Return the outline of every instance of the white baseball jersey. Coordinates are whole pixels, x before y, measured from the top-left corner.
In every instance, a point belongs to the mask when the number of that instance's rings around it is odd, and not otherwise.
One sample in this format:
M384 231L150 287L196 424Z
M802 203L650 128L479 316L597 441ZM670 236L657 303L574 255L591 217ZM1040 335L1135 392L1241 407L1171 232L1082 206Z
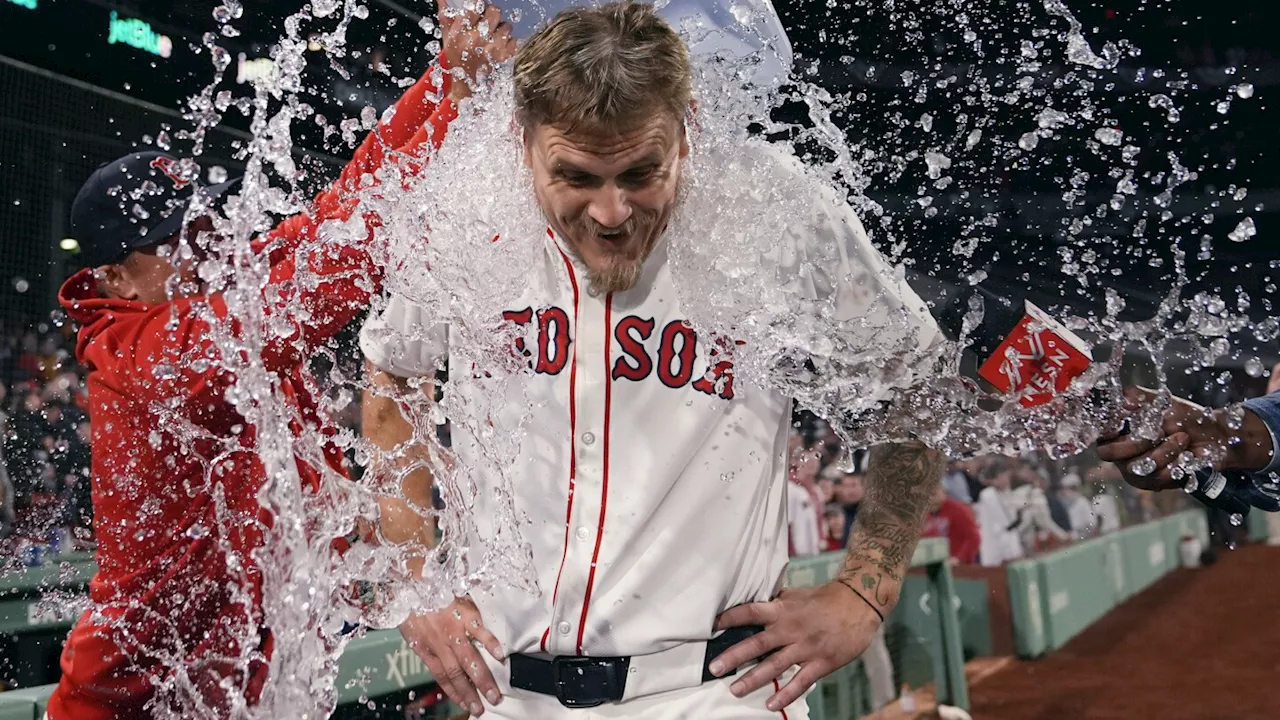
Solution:
M504 313L508 320L530 328L521 350L529 352L535 373L525 376L533 414L518 462L510 470L516 505L532 522L521 531L531 546L541 597L503 589L474 596L486 623L509 653L543 653L555 655L640 656L710 639L716 615L733 605L770 599L781 587L787 562L787 448L792 401L774 391L736 386L725 343L711 342L685 323L667 260L668 237L663 239L645 264L639 283L630 291L597 296L588 292L585 271L550 230L521 301ZM892 274L868 239L854 212L833 193L816 198L809 222L801 222L778 244L835 243L842 249L842 266L829 272L861 287L830 289L845 302L881 303L883 307L844 307L854 316L898 316L900 337L909 324L921 343L930 344L940 335L922 301ZM405 377L433 372L438 357L449 352L447 330L420 328L422 311L394 296L382 316L371 318L361 335L361 347L372 364ZM454 450L465 463L472 440L454 433ZM478 523L488 495L477 494ZM631 676L626 696L642 694ZM701 645L688 658L701 667ZM429 338L399 344L397 335Z

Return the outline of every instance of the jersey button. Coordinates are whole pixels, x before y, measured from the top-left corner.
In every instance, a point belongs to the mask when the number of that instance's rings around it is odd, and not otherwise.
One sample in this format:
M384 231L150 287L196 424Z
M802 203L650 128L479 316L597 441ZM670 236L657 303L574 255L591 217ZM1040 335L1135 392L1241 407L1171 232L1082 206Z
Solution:
M576 535L579 540L585 540L588 538L589 532L586 527L579 527L576 532Z
M593 444L595 440L595 436L592 432L588 431L581 434L581 440L583 444L589 446Z
M571 630L571 625L567 622L561 622L558 626L558 632L562 635L568 635Z

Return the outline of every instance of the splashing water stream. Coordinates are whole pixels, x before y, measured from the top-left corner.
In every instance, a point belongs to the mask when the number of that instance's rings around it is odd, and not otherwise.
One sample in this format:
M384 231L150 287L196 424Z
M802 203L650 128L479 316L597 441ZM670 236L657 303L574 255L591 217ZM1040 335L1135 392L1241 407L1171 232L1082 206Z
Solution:
M999 35L987 31L1008 20L993 1L956 12L946 41L967 52L969 65L903 72L902 87L919 104L932 93L956 93L965 99L908 116L904 100L888 133L851 140L865 97L824 89L816 67L797 72L791 85L759 87L747 81L762 58L697 57L696 98L678 208L665 235L680 302L698 333L734 338L734 379L741 392L780 392L828 420L851 447L918 437L955 456L1046 450L1055 457L1073 454L1125 418L1117 407L1125 346L1148 353L1162 388L1169 343L1187 343L1205 368L1227 353L1226 338L1252 325L1212 292L1182 297L1189 281L1182 242L1205 209L1190 199L1179 209L1174 193L1197 176L1172 152L1154 173L1130 131L1117 128L1103 84L1117 80L1138 50L1122 42L1093 47L1065 2L1046 0ZM199 276L226 300L226 314L204 308L218 352L209 361L236 377L225 397L254 431L253 449L266 479L257 500L272 519L252 557L237 560L261 569L261 621L275 636L267 684L256 706L229 687L230 717L324 717L336 707L336 661L349 637L339 632L344 622L393 627L413 611L442 607L456 594L500 584L538 593L509 479L531 412L523 381L530 370L512 346L535 341L502 317L519 303L546 228L511 120L510 74L503 68L464 107L425 173L408 173L394 161L381 169L378 185L360 191L361 210L382 220L369 242L360 212L351 221L326 223L297 253L330 253L365 243L384 275L383 289L424 308L423 327L447 326L452 367L439 404L417 389L396 397L428 454L405 467L406 448L383 452L345 430L332 439L306 425L262 355L274 343L297 344L312 312L270 287L268 259L250 243L271 217L305 209L289 128L312 115L301 82L306 27L325 27L322 44L336 63L344 57L346 25L367 13L355 0L327 0L290 17L273 56L278 71L256 85L253 97L233 100L217 91L228 61L213 32L205 36L216 78L189 102L194 154L201 154L202 138L230 107L252 114L252 132L240 194L215 221L211 254ZM1082 296L1107 296L1103 312L1068 316L1066 325L1112 351L1051 403L1030 408L962 381L963 349L990 309L961 285L932 307L958 300L968 309L959 341L912 335L904 307L880 306L874 318L840 316L835 296L805 293L797 278L834 288L844 261L840 242L819 243L793 254L779 240L813 223L814 198L847 199L890 262L851 271L877 273L885 286L905 284L920 221L951 214L958 228L952 260L965 268L1004 221L992 187L963 179L976 168L1035 168L1035 152L1050 144L1071 144L1081 159L1062 176L1060 200L1061 270ZM357 518L376 518L376 495L399 495L398 478L416 467L428 467L446 502L437 517L443 536L421 579L411 577L402 547L364 544L338 554L328 540L349 533ZM1125 299L1102 290L1098 246L1131 238L1152 261L1170 259L1175 270L1152 318L1121 322ZM209 708L190 707L194 682L173 657L174 679L161 691L177 717L215 716ZM373 479L351 484L324 461L328 441L352 452ZM329 381L348 390L327 404L335 412L362 390L393 393L335 369ZM922 17L954 9L941 1L926 8L885 8L912 38ZM1172 81L1145 100L1171 124L1179 122L1177 89ZM246 612L238 667L262 660L253 613ZM875 195L875 188L919 175L919 193L900 204ZM1136 432L1152 434L1170 395L1131 418ZM385 602L361 606L349 589L361 581L382 584ZM995 58L1016 69L1015 77L991 79L975 69ZM243 15L239 2L226 0L213 14L224 29ZM1258 231L1246 216L1227 237L1245 243ZM304 491L298 461L319 471L316 487ZM805 108L802 121L783 121L775 111L787 104ZM731 14L746 25L760 9L737 2ZM314 289L321 280L302 266L293 284ZM180 433L191 448L210 439L189 426ZM208 464L207 483L221 458L238 450L230 443ZM372 110L342 128L374 127ZM1054 57L1062 61L1052 82L1041 77ZM436 430L448 420L453 443L442 444ZM188 157L180 170L194 179L199 167ZM1137 191L1143 182L1158 190L1149 202ZM1252 85L1238 84L1238 102L1253 96ZM691 39L706 30L681 25ZM1014 107L1019 122L997 114ZM986 273L972 266L972 285Z

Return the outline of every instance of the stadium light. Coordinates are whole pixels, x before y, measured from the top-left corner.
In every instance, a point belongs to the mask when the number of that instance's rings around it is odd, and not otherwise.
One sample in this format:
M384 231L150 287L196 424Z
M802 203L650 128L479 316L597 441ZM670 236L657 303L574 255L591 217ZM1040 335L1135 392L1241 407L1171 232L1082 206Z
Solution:
M79 244L76 239L68 237L69 238L64 238L60 241L59 245L62 250L69 252L75 252L79 250Z

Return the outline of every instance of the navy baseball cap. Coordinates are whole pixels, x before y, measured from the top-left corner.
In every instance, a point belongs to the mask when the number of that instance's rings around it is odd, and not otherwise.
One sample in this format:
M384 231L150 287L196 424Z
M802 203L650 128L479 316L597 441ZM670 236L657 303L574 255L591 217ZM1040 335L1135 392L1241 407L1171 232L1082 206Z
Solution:
M212 207L231 189L239 183L239 178L211 186L197 186L198 168L190 162L185 168L174 156L154 151L132 153L100 166L79 190L71 209L71 234L79 242L85 263L93 267L121 262L133 250L162 242L180 232L186 209L198 191L206 204Z

